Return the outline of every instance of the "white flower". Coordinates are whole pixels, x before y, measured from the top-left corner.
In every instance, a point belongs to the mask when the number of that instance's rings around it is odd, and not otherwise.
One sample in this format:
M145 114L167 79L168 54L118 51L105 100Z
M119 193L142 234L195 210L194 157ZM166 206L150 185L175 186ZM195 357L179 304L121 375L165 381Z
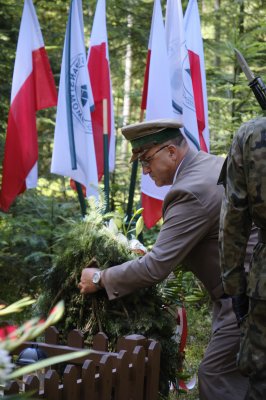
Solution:
M146 248L140 241L135 238L129 241L129 246L130 250L137 254L142 255L146 254L147 253L147 249Z
M109 223L108 224L108 229L115 235L119 234L118 233L118 228L114 220L115 219L110 219Z
M114 219L110 219L109 223L108 224L107 228L112 234L117 241L127 246L128 246L128 240L125 235L120 232L119 231L116 223Z
M128 246L128 240L125 235L124 235L121 233L117 233L116 236L116 238L118 241L126 246Z
M4 386L7 380L8 376L11 372L14 366L15 365L11 363L11 358L6 350L2 349L0 349L0 385Z

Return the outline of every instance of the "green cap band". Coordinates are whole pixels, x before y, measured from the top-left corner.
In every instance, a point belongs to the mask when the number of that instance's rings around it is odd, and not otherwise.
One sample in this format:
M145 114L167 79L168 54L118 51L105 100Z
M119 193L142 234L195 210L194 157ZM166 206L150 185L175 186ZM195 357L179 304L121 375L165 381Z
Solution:
M140 137L132 140L130 140L132 147L132 149L143 148L150 144L154 144L154 145L163 143L174 138L178 137L181 133L179 129L177 128L166 128L151 134L148 134L145 136Z

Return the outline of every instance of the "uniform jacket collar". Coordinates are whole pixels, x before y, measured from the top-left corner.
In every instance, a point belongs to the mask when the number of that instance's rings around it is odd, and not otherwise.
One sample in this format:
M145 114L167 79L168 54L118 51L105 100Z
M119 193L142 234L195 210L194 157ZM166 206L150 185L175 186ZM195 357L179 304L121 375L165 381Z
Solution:
M189 148L184 158L181 163L179 169L178 167L178 171L176 175L175 181L173 182L174 184L178 177L186 167L186 166L190 164L193 159L197 156L198 152Z

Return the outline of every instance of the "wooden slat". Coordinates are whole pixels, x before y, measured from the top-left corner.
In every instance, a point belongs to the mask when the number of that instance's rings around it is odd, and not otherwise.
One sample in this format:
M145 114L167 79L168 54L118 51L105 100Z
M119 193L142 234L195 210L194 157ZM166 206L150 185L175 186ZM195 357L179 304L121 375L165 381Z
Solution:
M148 350L148 358L147 367L146 372L147 370L146 383L146 396L145 400L157 400L158 398L159 383L160 365L160 345L159 343L155 341L151 341Z
M108 339L105 333L101 332L98 333L98 334L94 336L93 341L93 347L92 345L93 350L97 351L101 351L106 352L108 351Z
M143 400L144 398L144 391L145 369L145 351L143 347L141 346L136 346L133 352L132 357L132 370L133 380L134 384L133 384L131 392L132 394L132 400Z
M129 398L129 357L128 353L124 350L121 350L118 355L117 358L116 363L115 384L115 395L114 399L117 400L128 400Z
M45 343L53 344L57 345L59 342L59 332L56 327L52 326L49 326L45 331Z
M9 381L4 389L4 394L7 395L11 395L19 393L19 383L16 381L10 381L10 383Z
M64 372L63 379L63 400L80 400L80 386L77 385L78 374L77 369L74 365L67 365Z
M39 381L38 377L34 375L31 375L27 377L25 383L25 392L33 392L34 394L35 399L39 393Z
M95 376L96 370L94 362L92 360L88 360L84 362L82 369L82 374L81 395L81 400L97 400L96 394L95 391Z
M80 330L74 329L68 335L67 341L67 345L71 347L82 348L84 348L84 336Z
M44 398L48 400L61 400L62 398L62 390L60 390L59 385L59 376L57 372L53 370L50 370L46 372L44 382Z
M139 345L143 346L146 350L147 346L147 340L144 336L140 335L134 335L129 335L121 337L118 338L117 343L117 352L119 352L121 350L126 350L128 351L133 352L134 348Z
M101 359L99 367L99 375L100 379L99 384L99 400L110 400L112 391L112 361L108 354L105 354Z

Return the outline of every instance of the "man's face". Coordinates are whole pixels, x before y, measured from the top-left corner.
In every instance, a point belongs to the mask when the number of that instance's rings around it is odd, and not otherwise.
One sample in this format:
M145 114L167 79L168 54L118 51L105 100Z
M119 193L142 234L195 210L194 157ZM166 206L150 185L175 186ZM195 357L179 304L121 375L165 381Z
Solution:
M162 145L157 145L148 150L143 156L141 156L139 160L142 166L143 172L144 175L148 174L158 187L172 184L175 171L175 167L171 159L170 150L171 145L161 144Z

